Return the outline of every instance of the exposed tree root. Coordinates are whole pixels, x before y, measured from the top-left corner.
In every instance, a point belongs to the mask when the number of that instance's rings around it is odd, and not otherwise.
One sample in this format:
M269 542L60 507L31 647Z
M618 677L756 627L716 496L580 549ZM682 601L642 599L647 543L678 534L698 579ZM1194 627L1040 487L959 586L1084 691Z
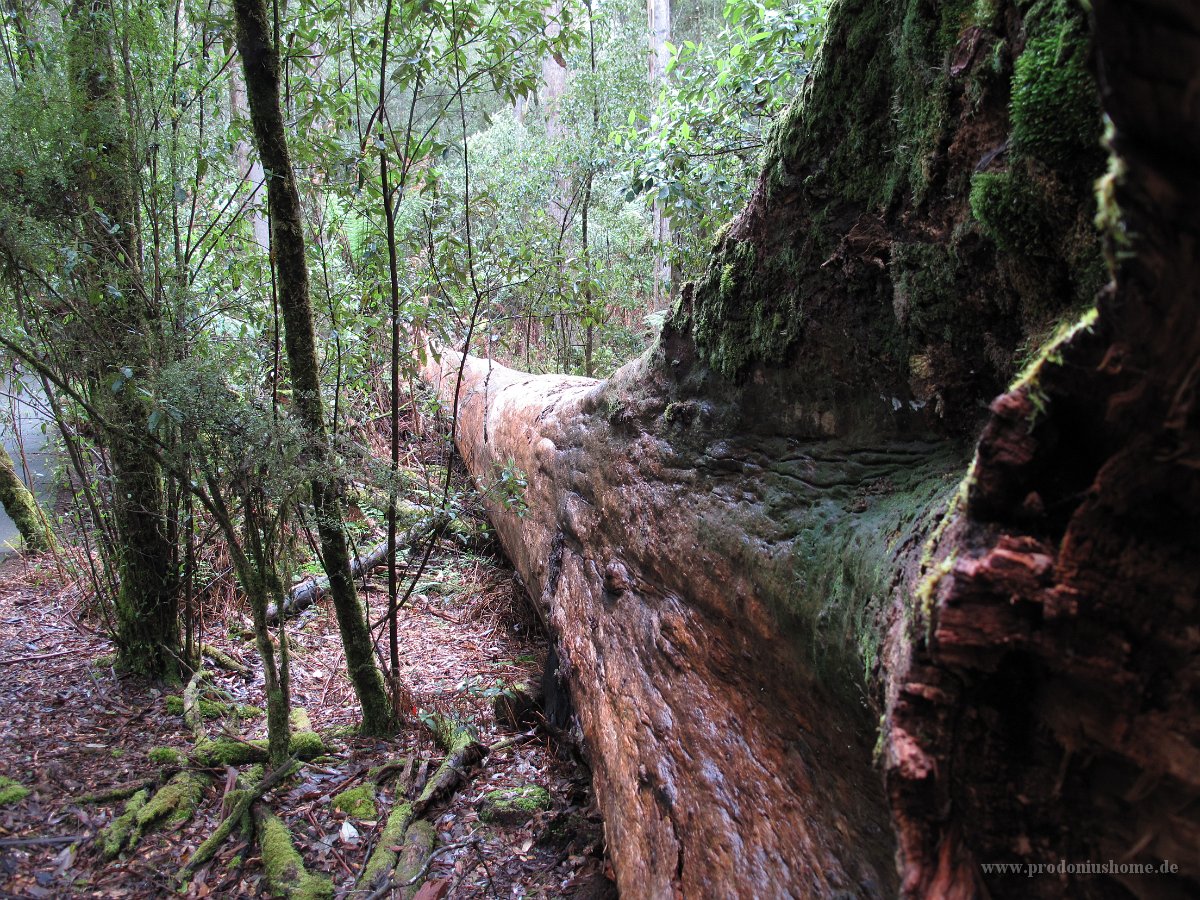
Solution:
M360 874L357 884L359 888L371 888L379 886L397 864L397 853L393 848L400 845L414 819L412 803L398 801L391 811L374 851Z
M186 880L198 868L214 856L221 845L244 819L254 802L294 773L299 765L298 761L293 760L287 764L276 769L266 778L257 779L257 783L248 783L239 790L231 793L232 805L227 815L209 837L197 848L180 873L180 878Z
M117 786L101 791L78 796L74 802L80 805L102 805L128 799L140 791L146 791L158 784L162 778L148 778Z
M203 773L184 771L176 774L151 797L146 790L138 791L128 802L122 815L99 834L103 853L108 858L113 858L126 849L133 850L144 834L163 823L176 824L188 821L192 816L205 790L211 783L211 778Z
M447 756L426 785L413 805L413 818L422 816L434 802L452 793L465 778L465 771L483 759L488 749L478 742L474 732L463 723L435 714L428 723L438 743L446 751Z

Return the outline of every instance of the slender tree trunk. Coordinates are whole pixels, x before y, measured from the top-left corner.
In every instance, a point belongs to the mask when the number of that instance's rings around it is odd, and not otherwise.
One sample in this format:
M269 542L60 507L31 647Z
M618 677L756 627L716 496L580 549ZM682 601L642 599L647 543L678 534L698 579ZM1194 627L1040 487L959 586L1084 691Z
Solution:
M150 411L136 384L155 370L163 348L163 319L142 278L140 237L137 225L137 165L131 157L128 123L114 61L114 25L107 4L97 0L76 0L70 8L69 71L74 90L74 119L78 133L86 135L96 154L74 172L76 187L84 199L84 230L92 247L86 276L92 299L93 331L79 339L78 355L90 393L113 427L105 435L113 480L111 499L118 540L119 591L116 600L118 661L125 670L150 676L169 674L178 666L177 589L161 471L140 440ZM104 336L103 346L96 346L96 333Z
M271 218L271 242L277 268L279 303L284 325L286 353L294 389L296 414L312 436L318 470L333 464L325 427L299 196L288 151L280 102L279 53L272 40L266 4L260 0L234 0L238 46L242 60L257 145L265 169L269 172L268 201ZM348 670L362 708L362 731L367 734L386 734L394 730L394 716L383 681L375 662L370 631L351 576L351 566L336 479L315 477L310 484L325 568L330 579L330 591L345 648Z
M255 242L263 252L269 252L270 248L269 224L263 212L259 198L265 176L261 160L250 158L250 146L246 140L240 138L234 145L232 158L234 163L235 177L240 178L248 172L248 179L251 195L248 205L252 232ZM241 73L236 65L229 69L229 111L231 120L248 114L245 89Z

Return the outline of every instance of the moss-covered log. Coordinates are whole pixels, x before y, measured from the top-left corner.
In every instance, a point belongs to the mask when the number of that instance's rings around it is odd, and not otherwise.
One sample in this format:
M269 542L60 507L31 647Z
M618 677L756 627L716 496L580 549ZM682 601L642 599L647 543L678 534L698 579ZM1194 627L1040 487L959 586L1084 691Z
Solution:
M293 843L286 825L270 811L260 806L256 806L253 813L255 825L268 884L275 893L291 900L323 900L334 896L333 884L327 876L308 873L303 864L303 859Z
M1094 22L1070 0L843 0L831 11L828 40L801 99L776 127L751 204L718 239L708 271L683 294L655 348L605 382L525 375L475 359L443 356L425 371L448 406L458 392L459 450L480 482L513 464L528 474L525 516L492 506L495 529L554 635L590 756L619 885L630 896L788 895L1061 897L1184 896L1197 888L1198 686L1200 566L1200 408L1194 400L1200 342L1197 186L1200 130L1193 75L1200 67L1200 8L1183 0L1093 1ZM1179 871L1145 880L1117 872L1015 878L982 870L981 862L1109 861L1159 866L1166 857ZM1114 124L1110 164L1101 143L1101 105Z
M184 771L176 774L163 786L152 794L143 789L132 796L121 814L101 832L99 838L103 854L110 859L125 850L133 850L146 832L165 824L176 824L189 821L212 779L202 773Z

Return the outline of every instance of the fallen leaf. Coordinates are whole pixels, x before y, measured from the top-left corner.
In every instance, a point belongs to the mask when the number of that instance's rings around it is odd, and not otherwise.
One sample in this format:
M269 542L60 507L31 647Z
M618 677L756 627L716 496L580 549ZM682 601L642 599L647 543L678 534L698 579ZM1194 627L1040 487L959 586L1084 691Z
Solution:
M436 879L425 882L414 896L413 900L440 900L448 893L450 886L450 881L447 879Z

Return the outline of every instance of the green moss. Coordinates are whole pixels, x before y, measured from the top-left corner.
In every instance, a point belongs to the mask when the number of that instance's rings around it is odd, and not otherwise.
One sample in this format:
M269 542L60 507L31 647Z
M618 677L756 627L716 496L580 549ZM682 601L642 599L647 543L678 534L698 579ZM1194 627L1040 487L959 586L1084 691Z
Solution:
M30 789L7 777L0 776L0 807L14 804L20 802L31 793Z
M198 772L184 771L177 774L148 801L134 816L138 835L165 818L168 824L177 824L189 821L211 781L207 775Z
M963 301L968 289L958 283L960 264L952 248L942 244L898 243L893 245L891 267L893 286L893 307L896 320L904 326L917 344L922 345L931 340L953 341L961 329L961 324L968 320L963 313Z
M301 707L296 707L291 710L289 714L289 722L293 731L300 732L312 732L312 726L310 718L306 710Z
M397 854L392 848L400 845L413 819L413 806L409 803L400 802L393 807L374 851L360 875L359 884L363 886L373 885L376 879L393 868L396 864Z
M178 768L184 766L187 761L187 757L180 751L174 748L166 747L156 747L148 751L147 756L150 762L160 766Z
M528 820L537 812L549 808L551 804L550 795L545 788L535 785L527 785L519 787L488 792L482 799L479 809L480 820L489 823L510 825L519 824Z
M255 718L263 715L264 711L260 708L255 706L238 704L230 704L201 698L199 702L202 715L205 719L216 719L231 715L241 718ZM177 695L168 695L165 699L166 709L170 714L183 716L185 707L183 698Z
M1036 157L1055 167L1078 167L1081 153L1095 156L1099 149L1102 124L1097 88L1089 67L1089 36L1083 9L1074 0L1040 0L1026 14L1027 43L1015 64L1012 91L1012 148L1015 153Z
M360 786L343 791L332 798L332 805L334 809L342 811L350 817L360 819L374 819L377 815L376 798L376 786L372 783L365 783Z
M265 812L258 819L258 837L267 881L273 890L292 900L323 900L334 897L333 883L326 876L310 874L305 870L302 857L293 844L290 833L282 821L272 813Z
M1051 240L1052 234L1046 204L1046 190L1020 170L993 173L989 172L975 174L971 179L970 202L972 212L985 234L993 240L1001 250L1012 253L1047 256L1053 254L1055 247Z
M132 796L127 802L122 814L106 827L98 836L101 846L101 851L105 858L111 859L116 857L129 843L135 832L137 815L145 805L149 796L147 790L141 790Z
M267 742L264 738L248 741L240 741L229 739L205 739L196 743L192 756L199 765L206 767L235 766L250 762L261 762L267 760ZM292 733L289 743L289 753L303 760L312 760L322 755L326 750L319 735L310 731Z

